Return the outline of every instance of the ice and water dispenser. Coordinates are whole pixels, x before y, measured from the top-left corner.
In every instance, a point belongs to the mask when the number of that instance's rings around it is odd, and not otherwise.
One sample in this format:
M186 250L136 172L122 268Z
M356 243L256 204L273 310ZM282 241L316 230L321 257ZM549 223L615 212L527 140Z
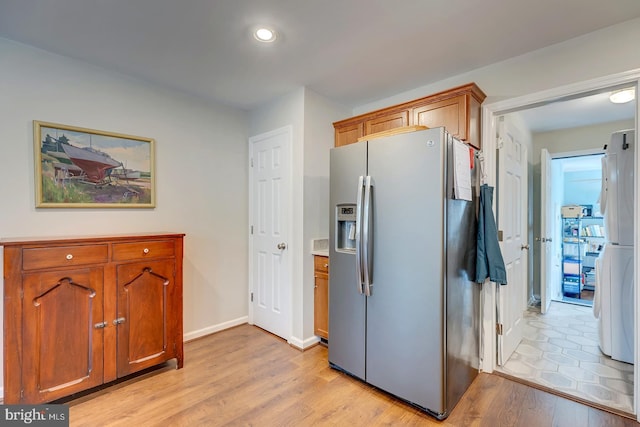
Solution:
M356 246L355 236L356 232L356 204L340 204L336 206L337 211L336 214L337 227L336 225L336 251L349 252L355 252Z

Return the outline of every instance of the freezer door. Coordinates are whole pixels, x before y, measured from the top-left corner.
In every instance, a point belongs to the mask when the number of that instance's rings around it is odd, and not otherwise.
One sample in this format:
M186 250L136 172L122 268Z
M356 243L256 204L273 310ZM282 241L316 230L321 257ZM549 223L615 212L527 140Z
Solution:
M366 376L367 382L412 403L439 414L445 410L444 309L445 298L444 265L445 157L446 149L443 127L369 141L368 171L373 183L373 251L372 296L367 299L367 321Z
M349 218L344 216L338 217L338 209L345 206L350 207L355 206L359 189L358 184L360 177L366 176L367 143L358 143L332 149L330 155L330 246L329 251L331 266L329 272L329 361L332 366L345 371L361 379L365 379L365 328L366 302L359 283L357 270L355 250L350 248L349 230L339 229L338 222Z

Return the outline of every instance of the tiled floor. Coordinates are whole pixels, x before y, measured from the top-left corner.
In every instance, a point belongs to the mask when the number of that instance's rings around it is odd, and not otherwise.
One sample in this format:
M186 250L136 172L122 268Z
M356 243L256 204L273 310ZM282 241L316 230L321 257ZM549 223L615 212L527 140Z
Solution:
M634 365L613 360L601 352L598 346L598 335L596 322L593 316L591 307L556 302L552 302L549 312L541 316L539 307L530 307L525 314L523 340L506 364L498 370L510 375L530 381L602 405L629 413L633 413L633 387Z

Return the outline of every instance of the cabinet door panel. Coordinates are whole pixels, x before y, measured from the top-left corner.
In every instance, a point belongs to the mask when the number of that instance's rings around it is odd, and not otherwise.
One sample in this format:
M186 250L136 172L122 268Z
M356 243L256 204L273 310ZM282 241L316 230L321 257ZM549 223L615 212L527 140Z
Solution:
M365 121L365 135L366 135L409 125L409 113L407 109L406 111L400 111L402 112L393 113L371 119Z
M358 138L363 136L363 123L357 123L352 125L337 127L335 129L335 147L346 145L357 142Z
M175 271L173 259L165 260L118 265L117 272L118 294L118 305L117 309L119 322L117 334L118 346L117 362L118 378L159 363L172 357L175 334L169 329L171 325L167 320L167 314L175 297Z
M466 110L466 95L459 96L432 103L425 106L414 108L413 112L414 118L414 123L418 125L424 125L431 128L444 126L449 133L462 140L467 140L467 132L466 123L467 119Z
M23 371L24 391L24 400L31 403L48 401L101 384L103 379L103 330L95 328L95 324L103 322L103 312L102 305L103 275L101 269L76 270L26 275L24 291L24 325L23 329L24 357Z
M319 336L328 339L328 293L329 289L328 284L328 274L316 272L315 279L314 306L315 304L314 315L314 333Z

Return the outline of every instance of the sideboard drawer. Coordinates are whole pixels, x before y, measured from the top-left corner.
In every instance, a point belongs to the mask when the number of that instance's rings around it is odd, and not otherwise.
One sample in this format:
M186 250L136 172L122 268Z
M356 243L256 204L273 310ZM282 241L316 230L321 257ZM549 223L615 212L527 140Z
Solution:
M108 246L106 245L80 245L56 247L33 248L23 249L23 270L31 270L81 265L106 263L108 259Z
M175 255L175 251L174 242L170 240L165 241L148 241L129 243L121 243L113 245L113 260L118 261L137 260L147 258L171 257Z

